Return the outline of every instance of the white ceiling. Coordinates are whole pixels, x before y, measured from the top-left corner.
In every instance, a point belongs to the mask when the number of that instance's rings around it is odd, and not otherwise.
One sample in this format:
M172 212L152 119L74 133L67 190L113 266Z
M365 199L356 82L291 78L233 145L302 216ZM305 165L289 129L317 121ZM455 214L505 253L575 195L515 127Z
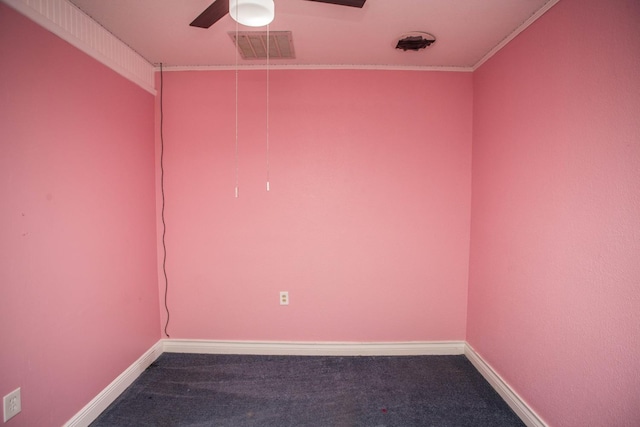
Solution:
M558 0L368 0L362 9L301 0L275 0L276 17L269 27L270 31L292 31L296 60L271 60L271 66L405 68L457 67L474 68ZM162 62L167 67L229 67L235 65L236 52L228 32L236 31L236 24L228 14L209 29L190 27L189 23L211 4L213 0L69 0L154 65ZM400 35L413 31L423 31L433 34L437 40L431 47L417 52L394 49ZM262 63L238 58L239 65L257 65ZM265 29L239 26L240 31Z

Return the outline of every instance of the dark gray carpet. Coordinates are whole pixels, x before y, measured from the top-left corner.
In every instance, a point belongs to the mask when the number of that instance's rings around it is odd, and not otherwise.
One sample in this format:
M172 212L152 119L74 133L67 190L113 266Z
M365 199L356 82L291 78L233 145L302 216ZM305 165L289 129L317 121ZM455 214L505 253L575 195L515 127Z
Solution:
M339 357L216 355L164 353L90 426L225 426L232 427L255 426L440 426L520 426L524 425L464 356Z

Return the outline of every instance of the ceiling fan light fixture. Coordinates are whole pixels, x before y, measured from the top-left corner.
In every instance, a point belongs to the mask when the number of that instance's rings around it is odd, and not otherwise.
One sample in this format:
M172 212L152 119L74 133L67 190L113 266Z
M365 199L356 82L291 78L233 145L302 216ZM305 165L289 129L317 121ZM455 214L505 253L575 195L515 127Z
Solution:
M273 21L275 14L274 0L229 0L229 12L232 18L237 22L242 25L254 27L258 27L267 25Z

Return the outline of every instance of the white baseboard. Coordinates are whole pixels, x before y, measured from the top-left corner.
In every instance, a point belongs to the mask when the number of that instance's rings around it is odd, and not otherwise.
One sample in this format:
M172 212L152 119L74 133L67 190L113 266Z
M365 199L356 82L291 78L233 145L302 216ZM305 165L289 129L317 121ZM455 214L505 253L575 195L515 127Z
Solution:
M190 340L166 339L162 341L164 352L183 353L222 354L284 355L329 356L392 356L415 355L459 355L464 354L465 346L465 341L421 342L365 343L319 342L270 342Z
M259 341L222 341L200 340L162 339L155 344L71 419L63 427L87 427L147 368L164 352L173 353L228 354L325 356L400 356L423 355L465 355L481 374L528 427L548 427L545 423L476 352L469 344L463 341L363 343L321 342L281 342Z
M163 353L162 341L159 341L147 351L121 374L72 418L68 422L64 424L64 427L84 427L88 426L128 387L138 378L140 374L154 362Z
M547 427L546 423L526 404L518 394L514 392L511 388L494 370L490 365L483 360L481 356L477 354L475 350L467 343L465 346L464 354L503 399L528 427Z

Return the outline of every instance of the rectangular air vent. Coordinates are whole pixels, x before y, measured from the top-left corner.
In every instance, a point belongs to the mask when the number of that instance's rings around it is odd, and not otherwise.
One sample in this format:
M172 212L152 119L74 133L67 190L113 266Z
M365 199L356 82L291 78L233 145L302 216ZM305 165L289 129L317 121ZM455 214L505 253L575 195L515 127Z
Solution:
M242 59L250 60L259 59L267 59L267 31L242 31L237 33L237 44L236 41L236 32L233 31L228 33L231 38L233 43L237 46ZM295 59L295 54L293 44L291 31L271 31L268 33L269 41L269 59Z

